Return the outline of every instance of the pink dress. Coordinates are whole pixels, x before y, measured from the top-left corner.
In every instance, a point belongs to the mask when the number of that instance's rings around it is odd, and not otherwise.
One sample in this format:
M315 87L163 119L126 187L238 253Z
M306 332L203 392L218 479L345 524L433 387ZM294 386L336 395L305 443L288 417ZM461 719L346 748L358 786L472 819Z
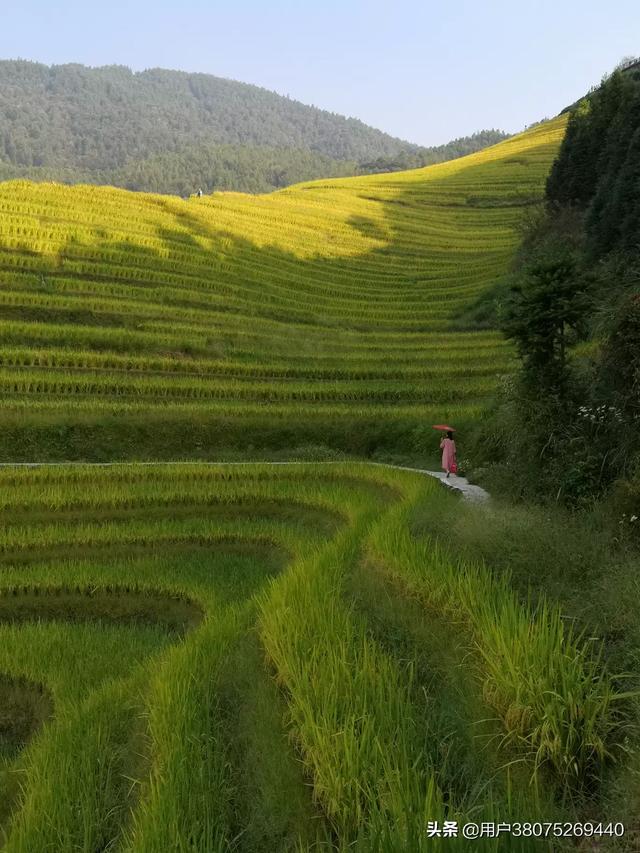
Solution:
M448 472L451 471L452 466L455 461L456 455L456 450L455 441L448 438L443 438L440 444L440 448L442 449L442 469Z

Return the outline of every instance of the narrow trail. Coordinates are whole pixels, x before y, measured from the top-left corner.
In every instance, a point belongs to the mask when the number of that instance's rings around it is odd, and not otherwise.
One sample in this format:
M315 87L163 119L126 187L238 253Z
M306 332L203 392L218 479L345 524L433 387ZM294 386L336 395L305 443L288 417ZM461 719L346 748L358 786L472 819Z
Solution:
M0 468L26 468L71 466L94 467L108 467L126 465L138 466L194 464L199 465L245 465L253 463L263 465L298 465L319 464L323 465L346 464L341 461L325 461L317 462L295 461L265 461L253 460L225 462L194 460L160 460L158 461L124 462L82 462L78 461L58 462L6 462L0 463ZM363 460L352 460L375 466L423 474L438 479L442 485L461 494L463 499L473 503L481 503L489 500L490 496L488 492L478 485L472 484L463 476L451 475L448 479L443 472L379 462L367 462Z
M443 472L424 471L428 474L440 480L443 485L449 488L460 492L465 500L475 503L482 503L487 501L490 497L489 493L479 485L470 483L466 478L455 475L451 475L448 479Z

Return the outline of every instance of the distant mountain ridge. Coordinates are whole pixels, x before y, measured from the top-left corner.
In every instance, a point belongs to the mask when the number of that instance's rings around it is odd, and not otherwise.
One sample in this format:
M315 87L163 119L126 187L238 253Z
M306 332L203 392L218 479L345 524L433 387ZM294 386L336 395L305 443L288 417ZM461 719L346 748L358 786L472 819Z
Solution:
M259 87L205 74L157 69L134 72L122 65L91 68L76 64L50 66L23 60L0 60L0 180L21 177L67 182L110 183L132 189L183 194L197 189L233 189L262 192L302 180L422 165L473 151L502 139L506 134L490 130L455 142L454 148L426 149L391 136L359 121L310 106Z

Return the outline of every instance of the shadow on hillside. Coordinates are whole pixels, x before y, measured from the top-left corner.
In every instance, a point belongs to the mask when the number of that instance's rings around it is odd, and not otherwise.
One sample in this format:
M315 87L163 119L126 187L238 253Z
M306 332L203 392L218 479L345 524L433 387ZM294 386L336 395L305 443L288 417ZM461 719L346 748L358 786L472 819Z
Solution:
M452 330L461 302L449 309L446 299L452 276L442 280L426 262L421 244L420 209L442 208L442 199L430 199L424 188L392 175L384 179L385 191L377 196L374 177L358 181L359 195L377 205L375 220L359 214L347 218L344 226L380 244L360 253L330 257L319 255L301 257L272 243L264 246L222 229L198 210L199 202L153 197L148 203L167 212L167 225L153 224L162 246L156 250L131 239L119 242L98 241L89 251L135 268L154 272L131 279L124 274L109 276L102 270L75 272L64 261L80 255L77 240L70 239L61 250L57 267L43 263L44 287L51 291L57 277L104 281L106 294L115 304L108 317L83 305L82 319L60 309L38 322L77 322L123 328L134 335L159 328L156 319L123 303L121 313L116 310L119 285L140 290L140 298L169 310L155 350L146 338L137 351L176 358L203 357L252 363L261 359L261 326L266 325L270 346L262 361L294 362L327 359L337 362L355 343L375 344L377 364L384 365L387 352L410 341L419 346L429 332L455 336ZM117 414L74 415L72 397L65 412L40 425L33 414L30 424L13 423L0 444L0 458L73 458L100 459L204 457L223 448L279 450L317 444L363 456L394 448L414 451L424 445L426 433L419 411L398 415L393 404L384 416L346 404L342 413L315 414L307 403L294 424L290 418L275 417L269 399L255 405L252 417L223 412L191 414L187 431L183 416L158 408L151 417ZM171 307L212 312L210 325L201 325L195 346L187 328L181 329L178 309L171 320ZM503 160L508 197L530 168L511 156L507 148ZM485 250L457 258L461 270L473 270L482 258L505 258L487 239ZM200 279L182 268L183 281L164 287L163 280L171 281L179 255L185 252L199 265ZM495 208L496 198L504 201L493 160L487 173L486 206ZM440 321L420 316L420 296L425 288L438 290L432 301ZM476 192L470 205L458 194L449 207L469 212L475 222L482 209ZM438 410L443 419L456 416L456 390L453 384ZM485 166L459 164L451 179L458 187L466 170ZM433 253L448 260L446 239ZM341 187L341 181L326 181L324 186ZM322 192L321 185L308 187L308 192ZM377 310L375 322L366 314ZM161 335L172 339L165 347ZM132 351L128 341L121 352Z
M375 203L382 216L376 219L356 214L346 219L345 225L356 233L381 245L353 256L327 257L321 254L303 258L272 243L262 246L208 221L194 198L186 202L155 197L150 203L163 209L177 227L158 227L157 234L163 242L163 251L159 252L128 242L116 244L107 241L103 248L116 253L122 252L133 259L136 266L153 268L160 274L172 275L175 250L188 251L204 269L213 255L209 294L230 292L234 288L239 295L243 288L254 287L252 304L241 307L232 303L232 297L217 306L215 310L245 316L248 322L255 316L287 325L280 332L290 338L294 327L313 327L335 334L341 329L368 335L381 330L353 312L342 316L337 312L327 311L323 293L332 292L336 303L351 301L350 286L366 285L368 271L375 269L371 291L362 300L363 307L388 312L391 288L381 292L374 280L395 264L394 271L401 263L402 273L392 285L401 290L399 308L403 308L402 299L413 300L412 293L418 298L423 288L451 284L450 277L441 279L425 261L425 253L416 245L408 245L407 236L419 226L420 209L447 208L451 210L468 211L474 217L485 208L528 206L532 200L514 193L492 194L490 184L483 193L448 199L444 202L415 193L415 184L408 185L392 175L384 180L393 193L375 196L370 185L374 178L361 182L360 197ZM499 162L505 170L506 186L517 185L518 173L528 173L527 159L511 157L507 148L501 161L490 161L490 170ZM506 252L498 250L487 240L484 249L469 257L459 256L461 270L470 270L484 259L503 258ZM446 192L449 180L458 185L466 170L487 168L473 163L466 165L459 164L454 175L437 180ZM191 293L178 302L172 297L162 301L184 307L202 307ZM341 187L341 181L328 181L316 187L305 187L305 191L321 193L326 186ZM255 280L255 269L269 270L266 283ZM419 334L434 330L428 321L413 330ZM298 303L294 308L280 304L285 294ZM434 256L446 256L448 250L446 245L434 249ZM237 281L231 288L225 280L230 270ZM157 283L140 281L139 287L158 287ZM60 254L73 254L73 245L69 244ZM307 329L297 336L304 347ZM297 283L291 281L291 270L295 270ZM467 302L470 306L478 295L474 293ZM407 332L400 322L396 332ZM225 269L223 274L216 273L216 265ZM339 295L340 288L344 288L345 298ZM441 323L440 328L446 332L447 324ZM196 237L208 244L206 249ZM385 322L388 332L394 328Z

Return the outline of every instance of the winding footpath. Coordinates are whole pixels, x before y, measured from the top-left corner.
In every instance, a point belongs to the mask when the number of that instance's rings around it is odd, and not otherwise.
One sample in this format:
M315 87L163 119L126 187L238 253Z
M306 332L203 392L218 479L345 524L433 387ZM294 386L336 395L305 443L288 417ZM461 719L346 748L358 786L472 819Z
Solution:
M448 479L443 472L424 471L428 474L440 480L443 485L462 494L463 499L475 503L481 503L487 501L490 496L488 492L480 486L469 482L466 478L455 475L451 475Z

